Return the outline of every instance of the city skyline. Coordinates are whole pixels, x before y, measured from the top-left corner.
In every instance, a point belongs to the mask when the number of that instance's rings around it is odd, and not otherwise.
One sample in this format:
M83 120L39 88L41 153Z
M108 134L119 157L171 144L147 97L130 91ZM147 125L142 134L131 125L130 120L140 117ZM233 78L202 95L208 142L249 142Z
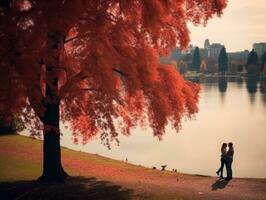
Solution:
M209 39L211 43L219 43L224 44L228 52L233 52L247 50L251 50L253 43L266 42L266 25L265 21L266 17L266 5L264 0L243 1L239 0L235 0L233 1L229 1L227 7L224 11L224 14L220 17L215 17L207 23L206 27L200 26L195 26L190 23L188 24L191 34L190 33L191 44L198 46L202 49L205 39Z

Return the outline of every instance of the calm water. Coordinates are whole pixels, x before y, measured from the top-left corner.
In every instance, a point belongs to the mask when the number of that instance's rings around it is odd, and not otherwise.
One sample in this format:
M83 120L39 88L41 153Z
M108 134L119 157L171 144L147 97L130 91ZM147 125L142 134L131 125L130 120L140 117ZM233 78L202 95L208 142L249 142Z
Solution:
M214 175L220 163L220 147L223 142L234 142L235 152L233 167L233 176L243 177L266 178L266 107L266 80L246 79L233 78L229 79L213 79L201 80L202 90L200 95L199 112L196 116L196 120L188 121L184 121L181 132L177 133L169 127L167 127L167 133L161 142L152 136L151 130L145 130L136 129L130 137L120 136L121 146L114 146L109 150L96 139L85 145L74 145L71 141L71 135L67 130L63 130L64 136L62 139L62 145L74 149L92 153L95 153L123 161L127 158L130 163L139 164L148 167L155 167L160 168L161 165L167 164L167 169L171 170L174 168L181 172L195 174Z

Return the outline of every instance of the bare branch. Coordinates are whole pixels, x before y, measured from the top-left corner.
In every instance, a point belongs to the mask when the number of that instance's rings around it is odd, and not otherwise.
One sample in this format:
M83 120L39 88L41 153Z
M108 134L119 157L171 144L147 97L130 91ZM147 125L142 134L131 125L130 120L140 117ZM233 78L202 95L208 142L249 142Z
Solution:
M92 88L83 88L83 90L87 91L91 91L95 92L96 91L100 91L98 89Z
M79 18L80 21L84 21L84 22L88 21L92 21L95 22L96 20L96 19L85 17Z
M124 72L118 69L114 68L112 68L113 71L125 77L127 76Z
M30 105L33 109L34 111L41 121L43 121L43 114L44 110L43 103L44 98L42 97L40 101L37 101L36 98L35 99L33 95L29 95L28 97Z
M74 40L78 38L77 36L70 38L64 41L64 45L65 44Z

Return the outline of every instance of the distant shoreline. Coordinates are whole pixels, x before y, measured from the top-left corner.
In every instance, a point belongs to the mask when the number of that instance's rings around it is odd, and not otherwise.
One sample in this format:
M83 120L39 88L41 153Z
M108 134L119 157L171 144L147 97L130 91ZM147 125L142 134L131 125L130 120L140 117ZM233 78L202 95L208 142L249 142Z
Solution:
M262 79L266 78L266 75L250 75L242 73L236 74L227 74L223 75L219 73L209 74L197 73L191 72L193 73L187 73L182 75L185 79L202 78L250 78L248 77L253 78Z

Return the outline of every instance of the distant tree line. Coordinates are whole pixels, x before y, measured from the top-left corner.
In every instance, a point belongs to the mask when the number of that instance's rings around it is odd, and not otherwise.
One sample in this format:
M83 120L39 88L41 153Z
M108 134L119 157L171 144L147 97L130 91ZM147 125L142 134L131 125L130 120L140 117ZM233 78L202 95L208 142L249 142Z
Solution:
M204 73L216 73L218 72L222 74L227 74L246 73L249 75L257 75L261 74L266 75L266 52L259 58L258 54L253 50L248 53L244 58L229 57L225 47L221 49L219 54L218 59L214 57L202 58L198 47L197 46L192 54L185 54L182 58L175 61L174 62L180 73L184 74L187 71L194 71Z

